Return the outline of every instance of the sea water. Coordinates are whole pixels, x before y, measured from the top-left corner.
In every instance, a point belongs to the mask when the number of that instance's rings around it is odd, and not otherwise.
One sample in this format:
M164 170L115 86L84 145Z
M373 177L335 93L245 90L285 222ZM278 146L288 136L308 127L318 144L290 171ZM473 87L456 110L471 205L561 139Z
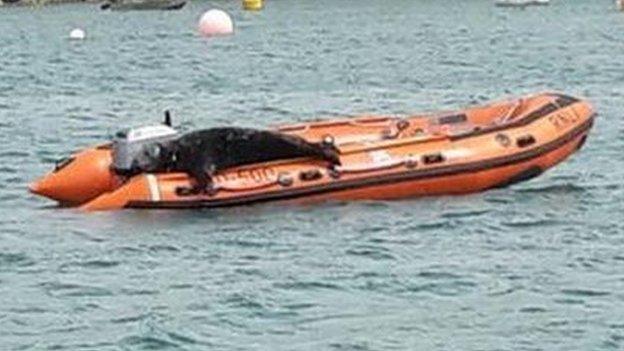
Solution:
M262 12L244 13L238 1L193 2L178 12L104 12L89 4L0 9L0 350L615 350L624 348L624 83L624 14L614 11L611 1L553 1L551 6L523 10L495 8L492 1L270 0ZM545 90L556 90L588 98L600 114L584 149L537 179L507 188L467 196L427 198L393 202L363 202L294 207L264 205L220 210L178 211L123 211L88 214L57 207L50 201L28 194L27 184L53 167L53 162L75 150L107 140L119 128L159 122L165 109L171 109L175 124L186 130L222 125L261 126L367 113L395 115L462 107ZM197 34L196 24L202 12L216 6L233 14L237 33L231 37L204 39ZM68 40L69 31L78 27L87 32L85 41Z

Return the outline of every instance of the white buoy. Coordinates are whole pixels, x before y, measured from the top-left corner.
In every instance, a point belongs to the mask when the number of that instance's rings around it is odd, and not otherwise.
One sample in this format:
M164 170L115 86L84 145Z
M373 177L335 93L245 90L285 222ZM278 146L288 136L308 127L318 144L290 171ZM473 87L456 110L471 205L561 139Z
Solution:
M77 28L76 28L72 30L69 35L69 38L75 40L82 40L86 38L86 33L83 29Z
M225 12L221 10L216 9L212 9L204 13L201 18L198 25L199 32L204 36L220 36L229 35L233 33L233 23L231 17Z

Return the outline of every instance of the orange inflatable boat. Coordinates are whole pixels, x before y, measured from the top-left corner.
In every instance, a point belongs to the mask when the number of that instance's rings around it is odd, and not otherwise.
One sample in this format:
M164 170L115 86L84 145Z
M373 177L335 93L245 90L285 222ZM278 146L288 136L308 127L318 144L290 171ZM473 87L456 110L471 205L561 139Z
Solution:
M119 175L112 170L115 154L111 143L83 150L60 162L52 172L30 185L30 191L57 201L63 205L78 206L85 210L110 210L126 208L184 208L219 207L278 201L313 202L330 200L393 199L433 195L470 193L505 186L533 178L562 161L582 146L592 126L595 114L589 103L573 97L556 93L544 93L453 112L401 117L371 116L282 126L277 128L281 132L300 136L310 141L332 142L340 152L341 166L330 168L323 161L302 158L247 165L219 172L214 178L214 189L208 194L198 194L187 191L194 183L185 173L140 174L129 178ZM135 139L163 136L174 132L163 126L133 130ZM117 135L127 138L128 132Z

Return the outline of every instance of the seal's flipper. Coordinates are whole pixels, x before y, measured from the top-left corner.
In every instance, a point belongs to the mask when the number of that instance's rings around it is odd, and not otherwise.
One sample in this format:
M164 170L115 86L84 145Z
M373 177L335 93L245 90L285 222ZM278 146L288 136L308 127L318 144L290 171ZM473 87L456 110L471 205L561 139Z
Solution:
M339 150L332 144L321 142L313 143L308 141L303 138L291 135L275 134L274 137L280 139L292 147L294 155L301 154L301 156L308 156L322 159L336 165L340 165Z
M339 151L334 145L330 145L325 143L319 143L315 145L321 150L321 157L325 160L329 162L333 165L341 165L341 162L339 156Z
M201 159L195 162L191 165L187 171L187 173L191 178L195 180L195 184L193 190L199 193L210 193L212 189L213 185L212 177L215 171L215 166L213 162L211 157L207 157L202 160Z

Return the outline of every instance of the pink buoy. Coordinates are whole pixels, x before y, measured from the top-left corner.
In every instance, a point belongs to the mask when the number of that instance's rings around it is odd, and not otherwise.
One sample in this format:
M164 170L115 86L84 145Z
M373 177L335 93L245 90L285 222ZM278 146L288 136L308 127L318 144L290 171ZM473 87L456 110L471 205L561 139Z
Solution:
M217 9L213 9L204 13L201 18L199 22L198 28L200 33L204 36L216 36L229 35L233 33L233 23L231 17L225 12Z

